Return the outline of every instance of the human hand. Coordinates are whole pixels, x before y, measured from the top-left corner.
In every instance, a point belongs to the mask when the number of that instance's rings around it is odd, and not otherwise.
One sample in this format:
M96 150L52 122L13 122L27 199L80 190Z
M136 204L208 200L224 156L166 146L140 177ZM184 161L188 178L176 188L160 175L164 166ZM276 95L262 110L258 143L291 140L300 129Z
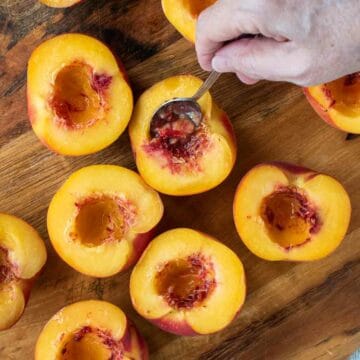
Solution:
M219 72L234 72L243 83L252 84L263 79L275 81L287 81L303 86L315 85L327 82L351 73L360 71L360 0L277 0L218 0L215 4L202 12L198 20L196 40L196 49L199 62L203 69L209 71L213 69ZM236 40L243 34L259 34L263 36L251 39L247 38Z

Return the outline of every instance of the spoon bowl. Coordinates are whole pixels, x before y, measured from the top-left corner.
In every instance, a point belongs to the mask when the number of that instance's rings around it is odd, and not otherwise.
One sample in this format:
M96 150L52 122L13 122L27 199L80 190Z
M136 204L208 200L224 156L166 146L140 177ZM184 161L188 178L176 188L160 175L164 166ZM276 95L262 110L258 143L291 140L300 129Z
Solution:
M160 137L164 135L178 137L182 135L186 137L192 134L201 124L203 117L201 108L197 101L208 91L220 76L218 72L213 71L208 78L199 89L193 97L183 98L176 98L169 100L164 103L154 112L150 125L150 134L152 138Z

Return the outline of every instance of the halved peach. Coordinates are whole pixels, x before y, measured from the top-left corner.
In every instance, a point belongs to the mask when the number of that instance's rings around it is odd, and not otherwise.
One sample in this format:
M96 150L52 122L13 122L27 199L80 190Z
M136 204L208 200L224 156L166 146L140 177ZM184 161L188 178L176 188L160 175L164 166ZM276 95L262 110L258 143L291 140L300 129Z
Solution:
M214 103L210 94L206 93L198 102L202 110L203 121L195 131L187 129L189 121L178 118L165 119L166 123L159 126L156 137L151 135L151 120L155 111L165 102L170 99L180 97L191 97L202 84L201 80L194 76L186 75L172 77L162 81L147 90L139 99L135 107L134 114L129 127L129 132L138 170L147 183L160 192L172 195L191 195L207 191L217 186L228 176L232 169L236 158L236 141L232 126L226 114Z
M62 259L79 272L96 277L105 277L113 275L127 268L137 261L147 244L152 238L154 228L161 219L163 212L163 205L158 193L145 184L138 174L125 168L109 165L95 165L80 169L69 177L53 198L48 210L47 222L50 239L55 249Z
M20 219L8 214L0 214L0 330L8 329L18 321L24 311L26 303L30 295L30 292L35 280L46 262L47 255L45 246L43 241L35 230L28 224Z
M216 2L216 0L162 0L162 4L163 10L165 15L169 21L185 38L194 43L195 39L196 27L197 19L201 12Z
M360 72L358 73L352 74L328 83L304 89L305 94L310 104L323 120L332 126L346 132L357 134L360 134Z
M152 241L133 270L130 281L130 294L133 305L139 314L164 330L175 334L184 335L209 334L225 328L235 317L244 303L246 290L244 270L241 262L234 252L224 245L207 235L194 230L184 228L171 230L162 234Z
M65 155L82 155L96 152L103 149L115 141L124 131L130 119L133 107L133 101L132 92L128 84L125 72L109 49L101 42L91 37L79 34L64 34L56 37L41 44L32 54L28 66L28 79L27 92L29 117L34 131L41 141L55 152Z
M243 242L255 255L268 260L280 260L307 261L319 259L328 255L338 247L347 232L351 213L351 206L348 194L340 183L332 177L304 168L284 163L268 163L256 166L247 173L240 183L236 192L234 203L234 218L237 230Z
M59 8L64 8L72 6L78 3L83 0L38 0L42 3L50 7Z
M52 317L43 329L37 341L35 353L35 360L96 360L105 359L120 360L124 359L143 360L148 360L148 352L146 344L136 329L128 319L121 309L110 303L103 301L88 300L90 301L81 301L65 307Z

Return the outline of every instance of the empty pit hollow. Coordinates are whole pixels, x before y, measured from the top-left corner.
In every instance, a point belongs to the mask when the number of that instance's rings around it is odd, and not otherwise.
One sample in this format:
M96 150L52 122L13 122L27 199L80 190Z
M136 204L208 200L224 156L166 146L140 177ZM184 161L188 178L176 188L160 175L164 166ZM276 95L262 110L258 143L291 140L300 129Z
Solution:
M7 284L11 282L16 278L11 262L10 263L9 258L8 252L7 250L1 247L0 248L0 287L2 283L3 284Z
M85 200L77 205L78 209L78 213L75 219L75 232L80 242L84 245L90 247L99 246L105 243L113 241L120 241L123 236L126 229L126 219L125 208L119 204L119 201L107 196L103 196L99 198L90 198Z
M103 91L109 84L109 77L106 82L104 75L94 75L91 67L85 64L76 62L62 68L57 74L54 82L53 91L53 95L50 104L57 117L59 123L69 128L82 129L93 125L96 121L101 120L104 116L104 96Z
M104 332L98 329L93 329L88 326L86 326L81 329L71 334L67 338L67 340L60 350L58 360L93 360L104 359L121 360L124 358L123 354L123 350L121 342L117 342Z
M275 191L264 199L262 203L261 215L265 224L271 240L282 247L287 249L300 246L308 242L311 238L312 234L318 231L319 221L318 215L304 193L295 188L288 187Z
M210 295L215 286L215 275L211 264L203 258L196 255L183 259L173 260L165 264L157 274L156 279L156 287L158 294L162 295L169 305L175 309L189 309L201 305L206 298Z

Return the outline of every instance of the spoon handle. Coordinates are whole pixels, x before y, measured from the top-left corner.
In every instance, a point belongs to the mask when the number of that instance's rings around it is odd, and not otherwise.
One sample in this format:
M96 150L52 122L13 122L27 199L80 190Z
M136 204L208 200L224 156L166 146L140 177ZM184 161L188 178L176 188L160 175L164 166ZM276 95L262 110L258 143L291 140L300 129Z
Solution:
M192 98L196 101L200 99L214 84L217 81L221 74L215 71L212 71L210 75Z

